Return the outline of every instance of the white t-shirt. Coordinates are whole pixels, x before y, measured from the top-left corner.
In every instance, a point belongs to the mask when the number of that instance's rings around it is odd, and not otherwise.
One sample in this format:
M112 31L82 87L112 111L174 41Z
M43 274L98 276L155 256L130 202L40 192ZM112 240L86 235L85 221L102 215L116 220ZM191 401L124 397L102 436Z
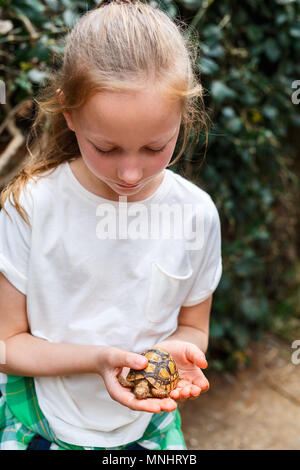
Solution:
M207 193L188 180L168 169L164 169L164 179L151 197L138 202L111 201L88 191L75 177L67 161L41 178L29 181L19 200L31 219L32 230L23 220L7 199L5 206L13 220L2 210L0 214L0 270L12 284L26 296L28 320L32 335L53 342L113 346L139 353L170 336L177 329L179 308L200 303L212 294L220 281L222 271L220 219L215 204ZM125 444L141 438L151 418L151 413L134 411L116 402L109 395L99 374L78 374L58 377L38 377L34 378L39 404L57 437L68 443L85 446L111 447ZM175 238L175 230L161 231L175 220L184 220L184 236ZM163 206L165 211L158 222L153 210ZM193 245L190 241L195 230L199 240ZM177 211L185 207L184 218ZM147 219L153 231L147 230ZM172 219L172 213L178 214Z

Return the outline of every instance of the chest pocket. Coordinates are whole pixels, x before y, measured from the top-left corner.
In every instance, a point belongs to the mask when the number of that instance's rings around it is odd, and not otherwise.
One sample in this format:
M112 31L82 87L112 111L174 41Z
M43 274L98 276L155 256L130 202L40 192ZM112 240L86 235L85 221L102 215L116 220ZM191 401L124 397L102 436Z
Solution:
M157 259L152 261L152 267L150 283L146 304L146 316L149 321L157 323L165 320L175 309L182 293L182 301L185 296L185 289L184 288L187 284L188 279L192 276L193 271L188 253L187 251L180 259L175 255L171 263L166 261Z

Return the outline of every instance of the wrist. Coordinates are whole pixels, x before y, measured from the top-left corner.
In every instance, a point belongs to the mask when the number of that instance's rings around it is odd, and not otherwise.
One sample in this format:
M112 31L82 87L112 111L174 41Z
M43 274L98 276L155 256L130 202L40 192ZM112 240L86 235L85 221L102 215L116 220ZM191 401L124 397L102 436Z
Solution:
M94 354L92 360L92 372L100 375L103 377L104 370L107 365L108 350L111 348L108 346L97 346L96 345Z
M208 345L208 335L203 331L193 327L183 325L179 325L177 329L173 334L161 341L156 344L157 348L158 346L164 347L164 343L168 343L170 341L179 341L191 343L195 345L204 353L206 353Z

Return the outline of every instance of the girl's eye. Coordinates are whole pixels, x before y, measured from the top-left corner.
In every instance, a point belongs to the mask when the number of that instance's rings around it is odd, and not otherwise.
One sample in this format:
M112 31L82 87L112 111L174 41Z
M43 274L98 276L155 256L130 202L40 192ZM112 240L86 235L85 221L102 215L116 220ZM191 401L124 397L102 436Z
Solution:
M162 148L157 150L148 148L147 150L153 153L158 153L162 152L165 148L167 146L165 146ZM114 149L106 151L100 149L96 147L94 148L99 152L103 154L108 154L114 151L112 150Z
M154 153L158 153L162 152L165 148L166 146L163 147L163 148L156 150L152 149L148 149L149 151Z
M114 150L110 150L106 151L100 149L96 147L95 146L96 151L97 151L103 154L108 154L112 152Z

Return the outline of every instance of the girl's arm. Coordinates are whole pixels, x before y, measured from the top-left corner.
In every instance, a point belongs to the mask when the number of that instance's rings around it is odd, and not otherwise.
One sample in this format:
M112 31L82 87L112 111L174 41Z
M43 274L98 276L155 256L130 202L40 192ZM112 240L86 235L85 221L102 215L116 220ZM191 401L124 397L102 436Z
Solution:
M147 364L147 359L141 355L114 347L81 345L66 343L53 343L30 334L26 311L26 296L19 291L0 272L0 340L5 347L5 358L4 362L2 353L0 358L0 372L11 375L35 377L40 376L58 376L87 373L95 373L101 375L105 383L108 392L112 399L133 410L155 413L174 410L177 406L175 401L170 398L145 400L138 400L130 390L121 386L117 378L123 368L143 369ZM3 353L3 346L0 352Z
M205 369L207 365L205 354L208 346L209 328L209 322L212 300L212 295L204 301L194 306L181 308L178 319L178 328L174 333L164 340L154 346L164 348L173 356L177 363L180 375L182 379L179 383L176 389L171 392L170 397L179 401L183 401L187 398L195 398L202 392L208 390L209 384L201 369Z
M32 336L29 332L24 332L2 339L5 346L5 364L0 364L0 372L7 374L33 377L42 376L55 376L68 375L80 373L89 373L96 372L96 359L101 353L101 346L96 346L80 345L65 343L52 343L42 339Z
M209 336L209 323L212 300L212 295L202 302L196 305L188 307L181 307L178 318L178 328L171 336L166 339L170 340L181 340L190 342L196 345L199 349L205 353L207 351Z
M7 374L33 377L38 376L55 376L85 373L98 373L102 375L103 370L112 357L121 363L123 367L130 367L134 364L139 368L135 361L140 358L145 363L145 358L137 354L105 346L84 345L50 342L30 334L26 310L26 296L13 286L1 272L0 274L0 338L2 345L1 351L5 351L5 361L1 357L0 366L0 372Z
M101 347L58 343L52 343L42 339L35 337L30 334L26 311L26 296L18 290L0 272L0 338L5 350L5 363L0 365L0 372L13 375L32 376L42 376L65 375L75 373L82 373L95 371L97 354L99 354Z

